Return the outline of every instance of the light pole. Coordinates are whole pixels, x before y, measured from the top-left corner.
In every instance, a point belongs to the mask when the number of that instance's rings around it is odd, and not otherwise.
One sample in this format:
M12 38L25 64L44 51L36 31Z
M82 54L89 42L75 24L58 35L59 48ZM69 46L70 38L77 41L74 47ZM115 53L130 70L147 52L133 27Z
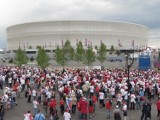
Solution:
M123 49L125 50L120 50L120 52L125 54L126 56L125 55L126 59L126 63L127 75L128 76L127 80L127 84L128 88L127 95L128 99L127 97L127 106L129 109L129 99L130 85L130 69L132 66L134 62L134 54L132 59L130 56L132 53L133 55L135 50L134 49L128 50L130 49ZM130 62L129 63L129 61L130 61Z

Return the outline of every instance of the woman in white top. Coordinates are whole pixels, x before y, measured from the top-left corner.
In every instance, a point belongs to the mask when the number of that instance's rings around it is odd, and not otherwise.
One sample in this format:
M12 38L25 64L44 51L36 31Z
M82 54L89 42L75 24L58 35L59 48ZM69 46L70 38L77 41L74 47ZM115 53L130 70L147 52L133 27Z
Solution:
M64 120L71 120L71 116L69 112L67 111L69 110L66 110L63 115Z
M31 114L29 110L25 115L24 113L24 120L33 120L33 116Z
M101 90L99 93L99 103L100 107L104 107L104 94Z

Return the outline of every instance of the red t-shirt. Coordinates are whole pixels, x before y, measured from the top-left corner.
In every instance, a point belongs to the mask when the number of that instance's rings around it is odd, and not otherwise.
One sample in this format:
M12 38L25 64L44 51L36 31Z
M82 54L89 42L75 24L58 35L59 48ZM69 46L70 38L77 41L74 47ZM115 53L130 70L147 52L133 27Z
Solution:
M51 102L50 100L49 106L54 108L55 106L56 108L56 100L52 100Z
M86 114L88 111L88 102L87 101L83 101L83 99L80 103L80 112Z
M106 101L106 109L109 109L110 111L111 107L110 101Z

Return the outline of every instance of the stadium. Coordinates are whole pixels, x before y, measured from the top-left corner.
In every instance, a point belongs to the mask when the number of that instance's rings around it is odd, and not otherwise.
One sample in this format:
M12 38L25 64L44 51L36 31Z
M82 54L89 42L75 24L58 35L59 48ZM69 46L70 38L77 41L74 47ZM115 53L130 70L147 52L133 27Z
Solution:
M66 40L70 41L73 47L76 47L76 43L79 41L83 42L83 46L93 45L92 46L98 45L99 46L101 42L105 43L108 49L109 48L110 48L112 44L115 48L120 49L136 47L143 46L148 46L148 36L149 30L147 27L140 25L132 23L115 21L73 21L67 20L65 21L52 21L36 22L20 24L8 27L7 30L7 49L10 50L17 50L18 48L22 48L26 50L33 49L31 50L36 50L37 46L42 46L47 50L54 50L58 44L60 47L61 45L62 47Z

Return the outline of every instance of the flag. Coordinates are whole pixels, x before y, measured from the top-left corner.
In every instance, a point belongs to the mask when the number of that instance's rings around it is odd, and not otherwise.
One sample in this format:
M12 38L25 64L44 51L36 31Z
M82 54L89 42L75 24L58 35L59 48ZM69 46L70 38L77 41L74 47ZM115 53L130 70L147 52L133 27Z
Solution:
M85 40L85 45L87 48L88 42L87 37Z
M46 48L46 42L44 47Z
M51 43L51 41L49 45L51 47L52 46Z
M24 47L25 50L25 43L23 43Z
M58 46L57 42L55 42L55 46Z
M78 39L76 39L76 45L78 45Z
M121 41L119 39L118 41L118 46L121 47L122 47Z
M92 46L92 41L90 41L90 46Z
M27 49L28 47L28 41L27 43Z
M19 41L19 49L21 45L21 44Z
M132 46L134 46L134 40L132 40Z
M87 43L88 43L87 45L89 48L90 44L90 40L88 40Z
M63 46L63 39L62 41L62 48Z
M102 40L100 40L100 46L102 44Z

